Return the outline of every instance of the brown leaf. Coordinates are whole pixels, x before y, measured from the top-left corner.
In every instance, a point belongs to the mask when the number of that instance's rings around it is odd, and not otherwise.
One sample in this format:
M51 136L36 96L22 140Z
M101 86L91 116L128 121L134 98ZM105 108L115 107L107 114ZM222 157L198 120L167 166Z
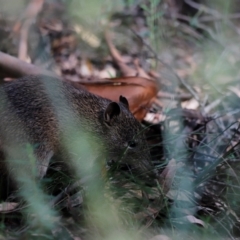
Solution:
M155 81L144 78L138 77L124 77L121 78L106 79L100 82L80 82L80 85L84 86L88 91L100 96L104 97L117 102L119 101L119 96L122 95L128 99L129 105L130 110L138 120L142 120L148 111L150 106L157 94L157 85Z

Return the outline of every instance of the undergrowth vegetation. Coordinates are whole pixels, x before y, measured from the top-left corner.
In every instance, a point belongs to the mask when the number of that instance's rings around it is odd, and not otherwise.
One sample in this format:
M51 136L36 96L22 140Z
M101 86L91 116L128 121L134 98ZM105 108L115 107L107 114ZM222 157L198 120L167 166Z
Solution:
M105 31L112 33L112 41L129 67L144 69L158 83L159 92L147 115L142 122L146 135L156 175L150 179L134 171L129 170L127 165L107 165L103 156L96 156L94 148L78 130L69 132L67 126L63 126L68 134L74 135L74 144L68 142L66 137L66 147L71 154L70 164L75 173L64 172L61 166L50 165L47 175L40 181L36 182L19 167L14 175L25 183L19 191L0 204L1 228L1 239L153 239L235 239L240 236L240 178L240 122L240 44L240 9L238 0L227 1L223 0L200 1L188 0L137 0L119 1L99 0L93 1L74 0L70 1L58 0L45 0L41 11L32 18L27 15L26 10L31 1L7 1L0 0L0 51L20 57L21 47L28 46L27 61L55 72L64 78L72 81L87 80L104 73L105 78L121 76L121 68L110 58L104 36ZM34 166L34 146L28 146L28 161ZM27 31L23 23L25 18L30 18L30 26ZM32 1L36 5L42 1ZM75 124L71 118L71 127Z

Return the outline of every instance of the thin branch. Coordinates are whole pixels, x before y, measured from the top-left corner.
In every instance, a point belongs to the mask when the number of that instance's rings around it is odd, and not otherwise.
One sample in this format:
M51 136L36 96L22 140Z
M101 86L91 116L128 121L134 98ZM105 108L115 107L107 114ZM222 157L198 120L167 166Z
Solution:
M186 3L193 8L194 8L200 11L204 11L204 12L214 16L221 16L221 14L216 10L214 10L205 6L205 5L194 2L191 0L184 0L185 2Z
M32 64L30 64L18 59L18 58L11 56L2 52L0 52L0 77L3 78L7 77L14 78L18 78L27 75L43 75L52 76L56 77L57 75L45 69L43 69Z
M159 61L162 64L169 70L170 70L179 81L191 94L196 100L200 102L200 100L198 96L195 92L189 85L189 84L185 83L187 82L179 76L178 75L169 64L165 63L161 58L160 59L154 50L153 50L151 46L146 43L146 41L144 41L132 28L131 30L142 42L152 53L155 59Z
M239 31L235 26L230 20L229 16L225 14L223 14L214 9L212 9L202 4L197 3L192 1L193 0L184 0L188 5L200 11L202 11L214 17L214 18L218 18L226 20L226 21L231 28L238 34L239 34L240 36ZM239 18L239 14L237 15L233 16L235 17L238 16ZM201 18L198 20L200 20Z

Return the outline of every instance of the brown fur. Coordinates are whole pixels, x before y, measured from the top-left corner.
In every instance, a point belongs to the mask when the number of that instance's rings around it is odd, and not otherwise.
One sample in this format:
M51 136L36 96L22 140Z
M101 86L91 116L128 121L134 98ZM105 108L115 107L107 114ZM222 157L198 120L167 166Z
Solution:
M77 89L69 83L54 78L43 76L27 76L3 85L0 89L0 143L1 155L8 159L26 158L29 153L25 150L27 145L31 144L37 163L37 171L36 176L41 179L46 173L50 160L56 153L64 151L63 142L63 138L66 131L70 133L67 136L71 142L75 140L71 138L71 132L74 133L79 129L96 141L94 147L97 146L107 155L107 160L116 161L120 160L131 165L139 170L144 171L151 168L149 151L139 122L133 116L128 109L128 104L126 99L122 98L119 103L115 103L101 97L92 94L82 89ZM6 173L5 162L0 165L2 173ZM22 165L18 165L19 169L23 166L27 168L31 168L26 161Z

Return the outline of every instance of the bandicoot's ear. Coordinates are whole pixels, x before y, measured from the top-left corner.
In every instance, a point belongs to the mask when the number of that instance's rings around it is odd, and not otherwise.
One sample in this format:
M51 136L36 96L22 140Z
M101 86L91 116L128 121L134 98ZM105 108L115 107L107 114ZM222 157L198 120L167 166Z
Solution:
M104 119L106 123L110 124L112 119L114 116L118 116L119 115L121 110L120 111L120 107L119 104L115 102L111 102L107 107L104 113Z
M129 104L127 99L121 95L119 98L119 100L123 105L124 103L124 105L128 110L129 108Z

